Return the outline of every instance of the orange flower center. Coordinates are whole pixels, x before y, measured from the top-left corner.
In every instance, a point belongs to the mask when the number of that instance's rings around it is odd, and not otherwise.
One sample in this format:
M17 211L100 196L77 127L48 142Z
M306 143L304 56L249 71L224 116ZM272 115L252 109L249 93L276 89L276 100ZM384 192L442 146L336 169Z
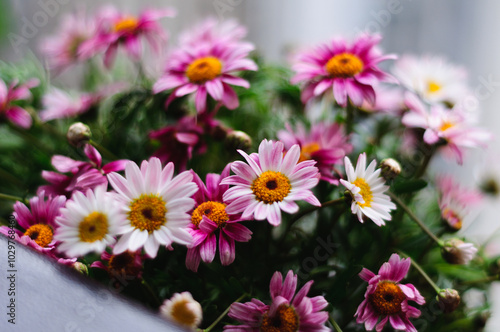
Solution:
M126 251L118 255L112 255L108 263L108 270L109 274L113 276L120 275L137 275L139 271L140 267L136 266L135 261L135 254L128 251Z
M446 121L441 125L440 130L441 131L446 131L446 130L451 128L455 126L454 125L452 122Z
M402 291L396 283L388 281L383 281L378 283L377 287L374 293L369 296L369 300L376 312L383 315L390 315L395 314L401 312L401 303L407 298Z
M192 83L202 84L204 82L212 80L221 74L222 70L222 64L218 58L212 57L204 57L195 60L187 67L186 75Z
M436 82L431 80L432 81L428 81L427 86L428 93L435 93L442 89L441 85Z
M319 150L320 150L321 147L320 146L317 142L313 142L311 143L305 144L301 147L301 151L299 161L297 162L301 162L303 161L312 159L311 156L314 153Z
M278 201L282 201L290 192L291 188L290 180L283 174L279 172L271 171L267 171L262 173L259 177L254 180L251 186L251 189L259 201L262 201L267 204L271 204Z
M150 234L154 231L159 230L167 222L166 217L167 211L164 200L157 195L153 194L146 195L142 194L139 198L135 199L130 205L130 210L128 217L131 223L131 226L141 230L147 230Z
M460 230L462 227L462 219L456 212L449 208L445 208L442 212L442 217L448 222L449 226L456 230Z
M92 212L81 221L79 225L79 236L81 241L86 242L93 242L101 240L108 234L108 222L107 217L105 214L98 212Z
M209 201L201 204L193 211L192 215L191 220L194 225L199 226L200 223L204 215L212 221L217 224L219 228L224 227L229 218L225 210L226 205L222 203L213 201Z
M189 306L190 302L186 299L182 299L173 303L171 314L174 321L182 325L190 326L194 326L197 321L197 316Z
M278 307L275 317L269 317L268 313L264 314L260 328L260 332L294 332L298 331L299 327L299 318L295 311L293 307L283 304Z
M325 66L326 71L329 73L331 77L338 78L348 78L354 76L363 70L364 65L361 59L357 56L353 54L349 53L343 53L336 55L329 59Z
M46 224L35 224L28 228L24 234L24 235L28 236L40 246L42 247L46 247L52 242L53 238L53 231L52 227Z
M115 23L113 27L113 31L116 32L131 32L135 30L138 26L138 19L132 16L126 16Z
M359 193L362 196L365 203L360 203L358 202L357 204L362 207L370 207L373 200L373 193L372 193L370 185L362 178L358 178L352 183L354 184L361 189Z

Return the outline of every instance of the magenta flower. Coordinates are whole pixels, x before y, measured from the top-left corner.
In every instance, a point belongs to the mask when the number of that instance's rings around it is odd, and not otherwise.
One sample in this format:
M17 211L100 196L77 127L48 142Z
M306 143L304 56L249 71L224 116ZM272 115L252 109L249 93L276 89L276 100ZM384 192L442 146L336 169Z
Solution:
M39 85L39 79L31 79L23 84L18 84L18 80L15 80L7 87L6 83L0 78L0 117L4 117L17 126L26 129L30 128L32 124L32 119L29 113L24 109L16 105L14 101L29 99L31 96L30 89Z
M407 93L405 97L405 102L409 110L402 118L402 123L408 127L421 128L426 129L423 138L426 143L430 145L444 143L445 152L454 156L459 164L463 164L463 149L468 148L485 147L487 142L492 138L491 134L484 129L473 127L471 119L465 111L457 106L450 110L439 104L430 106L430 110L413 94Z
M321 175L321 179L337 186L339 181L333 174L335 165L342 163L344 156L352 151L352 146L348 141L347 137L343 135L343 128L337 124L316 123L312 125L308 133L302 124L298 124L294 130L288 123L286 126L287 130L282 130L277 133L278 138L284 143L285 149L290 149L294 144L298 144L300 148L300 155L299 162L307 160L314 160L317 162L315 166L319 169Z
M105 251L101 254L101 261L96 261L91 264L90 267L102 269L108 272L111 278L115 278L119 281L124 280L131 280L128 278L142 278L143 262L146 256L141 253L141 249L134 252L128 251L115 255L109 253Z
M425 299L420 294L416 288L411 284L401 284L399 283L407 274L411 264L410 258L402 259L396 254L392 254L388 262L384 263L379 270L377 275L365 268L360 272L359 276L369 284L365 293L365 299L359 306L355 314L357 318L357 323L364 323L366 330L371 331L375 327L377 332L382 331L388 320L394 329L410 332L418 332L408 318L416 318L420 316L420 311L408 304L408 301L414 301L421 305L425 303ZM381 318L380 322L377 321Z
M328 312L322 311L328 304L323 296L306 297L314 281L307 282L296 294L297 282L297 276L291 270L287 273L284 283L281 272L275 272L271 280L270 285L271 305L266 305L262 302L256 299L252 299L251 302L243 303L232 303L228 316L244 324L242 325L226 325L223 331L230 332L250 331L254 332L265 331L324 332L331 331L324 325L328 318Z
M111 66L115 58L119 45L124 44L127 52L130 57L135 60L139 60L142 50L140 42L140 37L144 37L147 41L155 53L159 53L162 46L166 42L167 38L166 34L158 22L162 18L175 16L176 12L172 9L152 10L146 10L136 17L128 14L121 13L115 8L111 6L107 6L100 11L97 20L97 32L95 37L85 42L82 46L82 51L85 55L101 49L105 49L104 63L107 68Z
M246 70L257 70L257 65L251 60L247 58L250 51L254 49L253 44L241 42L235 39L225 36L214 30L203 34L198 32L200 27L196 27L192 37L184 37L186 43L181 45L179 49L173 52L167 62L165 73L155 84L153 88L154 94L165 90L174 89L166 102L166 107L176 98L195 93L195 105L198 113L204 112L206 108L207 93L215 100L221 103L229 109L236 109L239 104L238 98L231 85L249 88L249 82L235 75L235 72ZM204 35L210 35L206 40Z
M390 59L395 59L396 55L383 55L376 46L382 40L380 35L361 35L351 45L347 45L344 39L334 39L328 43L322 44L310 51L305 52L298 55L296 63L292 68L297 72L290 82L294 84L301 82L306 83L302 92L302 101L305 103L314 97L321 96L326 90L331 89L336 102L343 107L347 106L348 98L355 106L361 106L365 99L374 105L376 99L376 94L373 86L381 81L396 82L394 78L377 67L380 62Z
M189 247L186 259L186 266L196 273L201 259L207 263L212 262L215 256L217 245L217 240L216 233L219 233L219 254L222 265L229 265L235 260L235 241L240 242L248 242L251 238L252 232L246 227L238 223L242 220L239 215L229 214L226 211L226 204L223 203L223 195L230 188L226 185L220 185L221 180L229 176L230 165L226 166L221 175L210 173L206 175L206 186L197 174L193 172L193 181L197 184L199 189L193 197L196 203L191 218L190 232L194 240Z
M107 186L108 182L106 175L110 173L124 170L128 160L118 160L102 165L102 158L99 152L91 144L86 144L84 150L85 154L90 161L78 161L62 155L53 155L51 163L58 172L46 171L42 171L42 177L51 184L40 186L38 192L44 191L50 195L63 195L70 197L74 190L84 192L88 189L94 189L102 184ZM67 175L61 173L71 173Z
M43 97L42 101L44 108L39 115L41 120L45 122L55 119L66 118L73 117L87 112L93 105L97 103L99 99L96 95L85 93L76 98L64 91L55 88Z
M319 171L314 165L316 161L310 160L299 162L301 148L297 145L293 145L283 157L284 147L282 142L269 141L265 139L260 144L258 154L254 153L250 155L241 150L237 151L246 159L248 165L241 161L232 162L231 169L236 175L230 176L222 180L221 184L234 186L226 191L223 195L224 202L230 202L225 211L229 214L242 213L242 219L248 219L252 217L257 220L267 219L271 225L278 226L281 222L281 210L290 213L296 213L299 208L295 201L302 200L316 206L321 205L310 189L318 184L320 176Z
M181 34L179 38L180 45L185 45L196 46L201 41L217 42L221 40L229 42L238 42L247 35L247 29L241 25L235 20L226 20L222 22L213 18L207 18L202 23Z

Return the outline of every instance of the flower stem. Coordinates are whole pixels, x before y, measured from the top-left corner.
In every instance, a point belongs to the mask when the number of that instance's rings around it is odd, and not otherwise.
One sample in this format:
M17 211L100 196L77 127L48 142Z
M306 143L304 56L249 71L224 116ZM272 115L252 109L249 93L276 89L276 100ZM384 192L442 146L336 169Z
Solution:
M207 328L201 331L205 332L209 332L226 316L229 311L231 307L231 305L229 305L223 313ZM241 301L244 298L249 295L246 293L245 293L233 302L233 303Z
M410 258L411 263L419 272L433 288L436 292L438 295L441 290L432 280L427 274L421 267L417 262L412 259L408 255L401 251L398 252L403 256L407 258Z
M142 279L141 284L145 290L149 293L150 297L154 300L156 305L159 306L161 305L161 301L160 301L155 293L149 284L145 279Z
M101 152L107 158L111 160L117 160L120 159L107 149L98 143L92 140L90 140L89 143Z
M415 221L422 230L441 247L443 246L443 242L433 234L425 224L411 211L409 207L398 198L395 194L391 192L387 192L387 193L396 204L400 206L413 221Z
M342 330L336 322L332 317L329 317L329 320L330 322L333 326L335 330L335 331L340 332L342 332Z
M345 122L344 127L345 125L345 132L346 136L350 135L353 132L354 128L353 129L354 123L354 113L356 108L354 106L349 99L347 102L346 113Z
M4 200L8 200L24 202L26 201L23 198L16 196L0 193L0 199Z
M436 150L436 146L434 145L429 145L425 144L424 147L426 148L425 150L425 154L423 162L417 170L415 174L415 178L419 178L423 176L425 173L434 153Z

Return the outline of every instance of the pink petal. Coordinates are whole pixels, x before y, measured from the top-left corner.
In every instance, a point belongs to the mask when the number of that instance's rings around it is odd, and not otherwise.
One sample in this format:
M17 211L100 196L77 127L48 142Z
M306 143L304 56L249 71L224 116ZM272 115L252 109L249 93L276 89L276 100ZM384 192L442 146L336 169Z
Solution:
M30 128L32 124L32 119L29 113L25 110L20 107L16 106L12 106L11 108L6 111L5 115L11 122L20 127L26 129Z
M228 265L234 262L235 256L235 243L233 239L229 237L223 232L221 232L219 238L219 251L221 263L223 266Z
M200 245L200 254L201 258L204 262L208 263L212 262L215 256L216 250L216 238L215 234L211 233L213 234L208 235L206 240Z

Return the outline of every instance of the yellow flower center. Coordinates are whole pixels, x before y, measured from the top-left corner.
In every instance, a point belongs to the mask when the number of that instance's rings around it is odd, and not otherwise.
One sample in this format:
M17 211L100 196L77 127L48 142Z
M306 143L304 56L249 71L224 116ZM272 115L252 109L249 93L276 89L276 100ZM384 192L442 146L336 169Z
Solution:
M126 16L115 23L113 27L113 31L116 32L131 32L137 28L138 26L138 19L132 16Z
M52 242L53 236L53 231L52 227L46 224L35 224L28 228L24 234L24 235L28 236L40 246L42 247L46 247Z
M139 198L135 199L130 205L130 211L128 217L131 223L131 226L136 228L142 231L146 230L151 234L154 230L159 230L161 226L167 222L166 217L167 210L164 200L157 195L151 194L148 195L142 194Z
M108 223L107 216L104 214L96 211L91 213L82 220L79 225L79 236L81 241L86 242L93 242L101 240L105 237L108 232Z
M369 300L373 307L376 312L383 315L390 315L395 314L401 312L401 304L405 299L406 297L398 285L392 282L387 281L383 281L378 283L377 287L374 293L369 296Z
M279 172L271 171L267 171L262 173L259 177L254 180L251 186L251 189L259 201L262 201L267 204L271 204L278 201L282 201L290 192L291 186L289 179L283 174Z
M460 230L462 227L462 219L456 212L449 208L445 208L442 212L442 217L448 222L449 226L456 230Z
M311 155L317 151L321 149L320 145L316 142L312 142L312 143L305 144L301 147L301 151L299 161L297 162L300 162L311 159Z
M428 81L427 86L427 90L430 94L438 92L442 88L441 85L436 82L431 80L432 81Z
M229 218L225 210L226 205L222 203L213 201L209 201L201 204L193 211L192 215L191 220L194 225L199 226L200 223L204 215L217 224L219 228L224 227Z
M196 324L197 320L197 315L192 311L188 305L190 303L187 299L182 299L173 303L171 314L174 321L180 324L188 326L192 326Z
M141 267L135 265L135 254L128 251L126 251L118 255L112 255L109 260L108 265L108 270L109 274L113 276L120 275L137 275Z
M195 60L187 67L186 75L192 83L200 84L213 79L220 75L222 71L222 64L218 58L212 57L204 57Z
M354 76L363 70L364 65L361 59L357 56L353 54L349 53L343 53L336 55L329 59L325 66L326 71L329 73L331 77L338 78L346 78Z
M283 304L278 307L277 311L274 317L269 317L268 313L264 314L260 328L260 332L294 332L298 331L299 327L299 319L293 307Z
M361 189L359 193L362 196L365 203L360 203L358 202L357 204L362 207L370 207L373 200L373 194L371 190L370 185L362 178L358 178L352 183L354 184Z
M446 131L446 130L451 128L454 127L454 123L447 121L446 121L441 125L440 130L441 131Z

